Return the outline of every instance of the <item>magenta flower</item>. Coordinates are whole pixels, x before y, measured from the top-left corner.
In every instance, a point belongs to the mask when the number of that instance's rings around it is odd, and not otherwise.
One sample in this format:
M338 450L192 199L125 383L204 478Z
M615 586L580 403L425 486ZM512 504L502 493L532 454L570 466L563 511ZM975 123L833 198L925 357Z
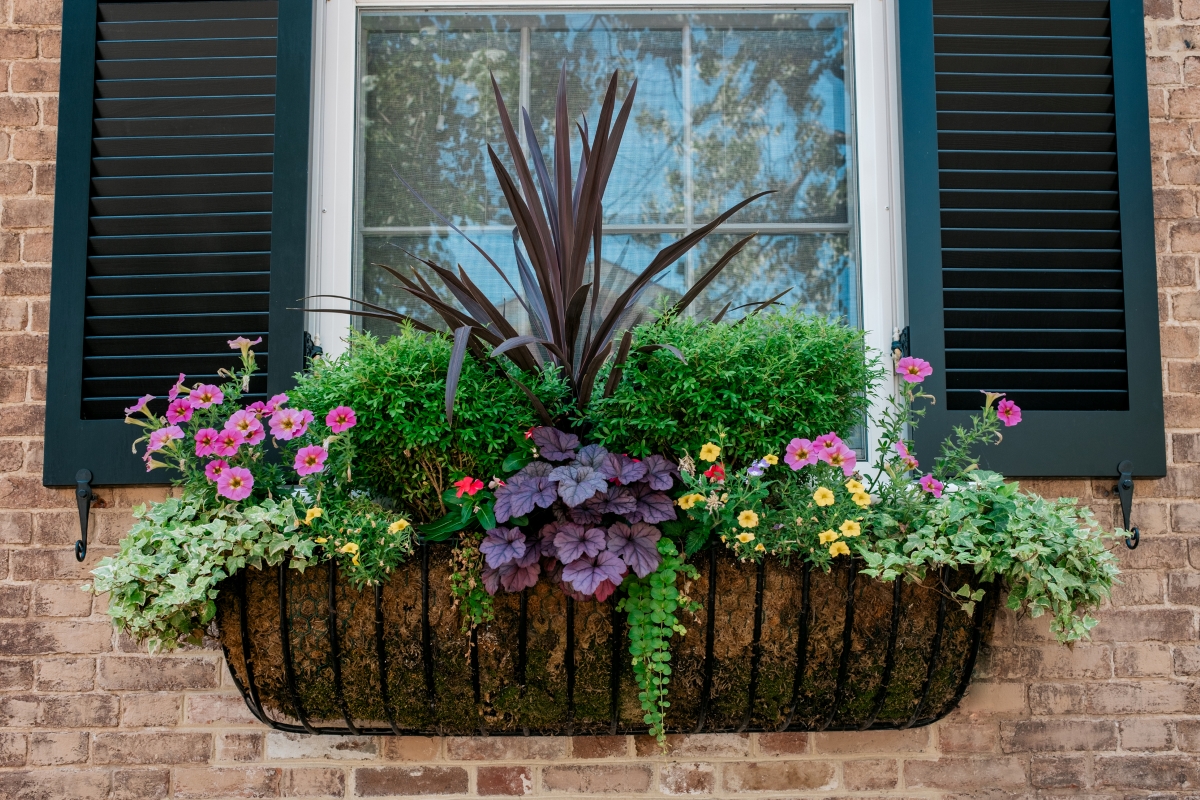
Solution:
M318 445L312 445L300 449L297 453L293 465L296 471L300 476L304 476L323 471L328 452L324 448Z
M171 401L167 410L167 417L168 421L174 424L189 421L195 409L186 398L178 398Z
M355 426L357 421L355 413L352 409L346 406L338 406L330 411L325 418L325 422L332 432L337 433L343 432Z
M931 494L936 498L941 498L944 487L944 484L936 479L932 474L928 474L919 479L919 483L923 490Z
M900 457L907 470L914 470L918 468L918 461L909 451L904 441L899 441L895 444L895 448Z
M151 433L147 447L147 452L153 452L162 449L169 441L183 438L184 434L182 430L176 424L156 430Z
M261 401L257 401L247 406L247 410L251 411L261 418L262 416L266 415L266 404Z
M199 430L195 433L194 437L196 444L195 452L198 457L202 457L214 454L216 451L217 440L219 435L215 429L209 428Z
M262 336L252 341L244 337L240 336L227 342L230 348L236 350L240 348L244 356L248 352L249 348L262 342Z
M244 435L235 429L227 429L220 432L217 436L213 448L213 452L217 455L228 457L235 455L240 447L244 442Z
M155 398L155 396L151 394L147 394L138 400L133 406L125 408L124 411L127 416L131 416L141 411L146 407L147 403Z
M270 421L271 434L277 439L286 441L302 434L304 426L300 412L294 409L278 409L272 415Z
M1006 427L1011 427L1017 425L1022 420L1020 407L1016 405L1013 401L1007 399L1003 399L999 401L997 408L997 415Z
M807 439L793 438L786 448L784 460L793 470L799 470L808 465L815 464L817 460L816 449L813 443Z
M229 467L222 470L217 480L217 494L231 500L238 501L242 500L249 496L254 484L253 478L249 470L243 467Z
M186 378L185 373L180 373L177 382L168 393L168 400L173 401L177 398L183 389L183 383Z
M243 409L234 413L224 425L225 430L236 430L241 433L246 444L255 445L262 441L265 437L265 431L261 422L256 414L249 409Z
M896 374L900 375L903 380L910 383L920 383L933 372L931 365L925 360L909 356L900 359L897 364L896 369Z
M843 445L842 441L835 432L830 432L816 438L813 442L813 445L816 450L819 458L822 451L827 451L831 452L836 450Z
M208 463L205 467L205 474L207 479L211 482L216 482L223 473L229 466L227 462L221 459L216 459Z
M197 408L207 408L213 405L222 403L224 399L224 395L220 388L214 385L204 384L198 386L191 390L189 397L192 405Z
M851 476L855 471L857 455L854 450L839 442L839 448L832 450L821 450L818 454L819 458L833 466L841 468L847 477Z
M287 394L282 393L271 397L265 404L263 414L265 416L270 416L283 407L287 403L289 398Z

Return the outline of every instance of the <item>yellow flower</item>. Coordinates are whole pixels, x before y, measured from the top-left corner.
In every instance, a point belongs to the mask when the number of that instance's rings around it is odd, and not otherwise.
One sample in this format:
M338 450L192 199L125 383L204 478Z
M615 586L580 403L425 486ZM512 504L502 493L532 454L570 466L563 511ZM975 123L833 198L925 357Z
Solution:
M844 542L839 541L832 544L829 549L830 556L835 557L839 555L849 555L850 551L848 547Z
M406 519L399 519L389 525L388 530L387 528L389 534L397 534L407 529L411 525Z
M353 542L349 542L338 548L338 552L349 554L357 554L359 551L359 545Z
M763 461L772 466L777 465L778 461L778 457L774 454L768 454L763 457Z
M762 543L760 543L756 545L755 550L758 552L764 552L766 548L765 547Z
M358 564L359 566L359 559L358 555L354 555L352 558L352 564L357 566Z
M721 452L721 448L713 443L709 442L702 446L699 456L702 460L710 462L715 462Z
M325 544L328 540L324 537L318 537L314 540L319 544Z
M681 496L677 501L680 507L686 510L693 508L697 502L703 502L705 498L702 494L696 493Z
M839 534L831 529L823 531L819 535L819 540L821 545L825 545L835 541L839 538Z
M859 506L865 508L871 504L871 498L869 494L863 491L857 491L852 496L852 501Z
M741 512L738 516L738 522L741 527L746 528L753 528L757 526L759 522L759 517L756 512L748 509Z
M729 496L730 495L726 492L727 493L722 493L720 497L720 503L724 503L728 502Z
M318 507L314 507L307 510L304 522L307 525L311 525L312 521L323 516L323 510Z
M857 479L851 479L844 484L844 485L847 490L852 493L856 493L863 492L865 488Z
M755 534L747 532L741 532L736 537L738 541L744 544L753 541L755 538Z
M820 487L813 493L813 501L819 506L823 507L832 505L836 501L832 491L825 487Z
M850 520L845 520L840 527L840 530L843 536L848 537L858 537L861 533L861 526L858 522Z

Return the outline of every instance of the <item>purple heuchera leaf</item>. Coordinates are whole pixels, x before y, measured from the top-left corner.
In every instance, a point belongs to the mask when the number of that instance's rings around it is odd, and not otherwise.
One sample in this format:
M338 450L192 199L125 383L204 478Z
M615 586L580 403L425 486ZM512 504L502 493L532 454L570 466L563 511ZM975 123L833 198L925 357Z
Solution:
M634 511L625 515L628 521L632 523L643 522L652 524L676 519L674 505L670 497L664 493L652 491L644 482L629 487L637 499L637 506Z
M524 467L513 476L515 479L517 476L528 477L548 477L553 470L555 466L545 461L536 460L531 462Z
M609 529L606 549L618 555L627 566L639 577L645 577L655 570L661 561L661 556L657 548L657 543L662 535L659 529L644 523L637 523L631 526L616 522Z
M540 561L535 557L528 563L524 563L524 558L504 565L499 568L500 583L506 591L514 593L533 586L537 583L541 570Z
M567 506L572 507L580 505L597 493L606 491L608 487L606 478L592 467L572 465L556 467L549 478L558 484L558 494Z
M606 545L606 532L601 528L589 528L573 523L564 523L559 528L554 539L557 556L563 563L570 563L584 556L594 556L603 551Z
M600 506L603 501L601 496L596 496L586 502L582 505L568 510L570 519L574 523L590 526L602 522L602 514L600 510Z
M613 474L606 465L610 455L606 449L600 445L593 444L583 447L576 458L578 464L591 467L604 476L606 480L612 478Z
M617 585L611 581L606 579L598 584L594 592L594 596L597 601L603 602L615 592Z
M480 545L480 551L484 554L487 565L495 569L519 558L525 554L526 546L524 535L519 528L514 527L510 528L500 527L488 531L483 541Z
M557 498L557 487L548 477L536 476L523 476L519 474L514 476L503 486L498 487L495 492L496 500L494 510L498 522L507 522L511 517L521 516L531 513L535 507L548 508Z
M624 454L615 454L609 453L605 462L607 469L611 474L610 479L614 480L619 485L628 485L642 480L647 475L647 466L643 463L635 460Z
M592 502L596 503L595 509L602 513L608 513L622 515L626 515L635 510L637 506L636 497L628 487L620 486L610 486L604 496L588 501L584 508L592 508Z
M537 549L540 556L546 558L557 559L557 549L554 543L554 539L564 523L552 522L547 524L541 529Z
M592 595L602 581L608 580L615 586L622 582L626 566L617 555L606 550L593 557L584 557L566 564L563 571L563 580L569 583L578 591L586 595Z
M485 590L491 595L495 595L500 588L501 580L500 570L485 566L482 572L482 578Z
M651 489L658 491L667 491L672 488L677 471L677 466L661 455L651 455L642 461L647 471L645 480Z
M549 461L568 461L575 459L575 450L580 446L580 440L576 435L563 432L553 427L538 427L533 430L532 437L534 443L538 449L539 457Z

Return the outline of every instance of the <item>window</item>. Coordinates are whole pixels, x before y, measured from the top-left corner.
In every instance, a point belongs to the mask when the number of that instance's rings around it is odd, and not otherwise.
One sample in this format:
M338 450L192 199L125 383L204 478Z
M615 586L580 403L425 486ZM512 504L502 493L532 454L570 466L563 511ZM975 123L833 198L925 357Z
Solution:
M524 142L523 108L548 160L552 157L553 104L560 68L565 64L571 113L595 123L600 98L612 69L620 69L620 98L637 77L637 101L605 199L604 289L620 291L659 249L757 190L777 190L743 211L663 275L643 301L649 305L681 295L733 241L755 231L759 235L692 309L706 316L764 299L790 288L783 301L872 330L874 346L886 348L894 324L896 297L890 203L892 135L881 8L862 2L836 6L796 5L735 11L715 5L651 11L515 9L437 12L394 5L349 11L331 3L323 21L317 150L310 292L352 296L419 316L428 313L375 264L424 269L408 253L448 266L459 264L495 300L511 308L514 325L525 322L512 290L476 252L421 202L427 201L496 258L516 286L513 225L487 156L487 143L510 165L488 76L494 72ZM309 324L335 352L347 326L344 316L310 315ZM387 324L364 319L362 328L387 335Z

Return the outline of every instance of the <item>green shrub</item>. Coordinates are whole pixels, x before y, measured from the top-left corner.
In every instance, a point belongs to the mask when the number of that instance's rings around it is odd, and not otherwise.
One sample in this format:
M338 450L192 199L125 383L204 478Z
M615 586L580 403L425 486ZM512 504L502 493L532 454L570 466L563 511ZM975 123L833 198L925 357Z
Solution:
M458 388L453 426L447 424L445 412L445 377L453 343L446 335L421 333L406 325L399 334L383 342L365 334L353 334L348 351L336 359L316 361L310 374L301 377L292 394L292 406L311 408L320 419L333 407L346 404L355 410L359 424L351 430L357 449L355 477L376 492L391 499L418 524L444 515L441 498L453 471L483 478L502 474L501 461L515 447L514 435L540 423L528 398L500 369L502 358L485 364L467 357ZM563 382L550 372L519 376L553 414L560 408L567 391Z
M868 386L879 377L877 362L866 358L862 332L838 323L790 311L755 315L736 324L703 322L689 317L670 318L637 327L628 363L613 397L593 399L584 421L591 425L590 440L632 455L693 453L723 430L726 463L735 466L769 452L781 453L783 445L794 436L809 438L833 430L844 436L865 420ZM636 347L652 343L672 344L687 358L685 365L666 349L637 353Z

